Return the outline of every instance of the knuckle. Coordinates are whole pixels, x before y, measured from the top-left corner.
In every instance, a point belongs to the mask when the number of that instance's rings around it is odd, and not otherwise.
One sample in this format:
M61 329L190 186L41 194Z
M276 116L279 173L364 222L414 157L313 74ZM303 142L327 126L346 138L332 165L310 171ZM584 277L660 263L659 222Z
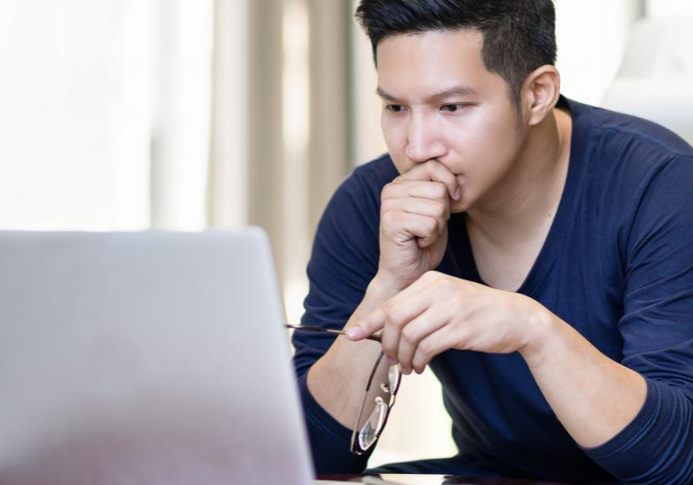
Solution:
M424 275L427 279L431 280L431 281L439 279L441 274L438 272L434 270L428 270Z
M391 325L398 326L399 324L399 320L396 313L396 304L392 301L388 301L383 303L381 307L384 313L386 322Z
M413 367L417 373L421 374L425 371L427 364L431 361L427 357L422 355L421 353L417 352L412 362Z
M429 341L423 340L425 341L420 342L417 350L422 355L420 356L424 357L427 361L431 355L433 351L432 345L430 341Z
M434 196L439 199L446 199L447 197L448 190L446 185L441 182L434 182L433 185Z
M434 283L439 290L442 291L446 291L452 288L453 286L452 281L447 278L446 278L441 275L440 277L436 278L435 282Z
M422 282L429 284L433 281L433 278L432 271L428 271L424 273L420 278Z
M443 274L438 272L434 270L430 270L423 274L422 279L426 284L431 286L435 285L436 286L440 286L444 284L445 279Z
M384 226L388 227L389 226L393 226L397 225L399 218L397 212L391 210L383 212L381 216L381 222Z
M441 202L436 202L434 211L436 219L447 219L447 206L445 203Z
M401 338L408 343L415 343L418 339L418 332L411 326L407 326L402 330L401 334Z
M383 188L381 192L381 199L383 199L390 198L394 196L397 188L395 182L391 182L386 184Z
M382 304L381 306L383 310L387 316L390 316L395 307L395 305L393 301L392 300L388 300L383 303Z
M438 231L438 221L434 218L426 218L425 220L424 218L425 231L431 234L437 233Z
M387 356L391 356L396 355L396 347L394 344L387 342L382 342L382 348L384 352Z
M430 174L434 174L439 177L443 177L447 179L449 171L443 166L443 164L435 159L432 159L426 162L427 167L426 167Z
M423 167L430 173L432 173L436 171L438 162L432 159L430 159L423 163Z
M386 213L390 212L395 209L394 208L394 204L392 199L388 198L383 198L381 204L381 213Z

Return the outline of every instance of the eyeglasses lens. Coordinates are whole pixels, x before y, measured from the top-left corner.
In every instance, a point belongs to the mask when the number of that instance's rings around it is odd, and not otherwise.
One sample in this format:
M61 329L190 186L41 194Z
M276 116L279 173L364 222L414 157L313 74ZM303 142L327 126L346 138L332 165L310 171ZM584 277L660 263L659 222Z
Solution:
M359 423L357 424L359 445L361 449L366 450L372 446L382 432L389 410L393 400L392 396L396 392L399 385L400 374L397 366L387 366L387 363L381 363L380 368L376 373L369 389L365 397L363 409Z

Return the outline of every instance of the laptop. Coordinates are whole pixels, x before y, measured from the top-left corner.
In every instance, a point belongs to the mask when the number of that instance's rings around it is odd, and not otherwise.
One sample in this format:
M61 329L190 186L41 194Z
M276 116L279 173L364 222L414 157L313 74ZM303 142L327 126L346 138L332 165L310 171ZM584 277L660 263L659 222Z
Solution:
M0 482L4 485L137 485L218 484L307 485L315 482L285 328L283 307L268 238L261 229L251 228L233 232L180 233L157 231L136 233L0 232Z

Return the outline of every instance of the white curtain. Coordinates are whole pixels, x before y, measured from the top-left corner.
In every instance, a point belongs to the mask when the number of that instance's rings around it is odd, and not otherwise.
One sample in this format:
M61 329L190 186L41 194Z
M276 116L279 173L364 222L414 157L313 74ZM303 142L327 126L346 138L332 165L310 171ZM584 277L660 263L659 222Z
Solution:
M188 1L184 0L0 0L0 228L29 229L133 230L155 226L179 229L199 229L206 221L205 189L209 146L211 55L211 0Z

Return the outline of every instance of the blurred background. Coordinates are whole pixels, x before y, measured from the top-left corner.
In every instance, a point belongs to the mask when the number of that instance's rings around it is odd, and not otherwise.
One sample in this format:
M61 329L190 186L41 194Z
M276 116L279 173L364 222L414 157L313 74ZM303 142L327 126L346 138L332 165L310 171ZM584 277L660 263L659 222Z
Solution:
M352 20L356 0L0 0L0 229L129 231L153 228L192 231L209 228L230 229L250 224L264 226L272 237L289 321L298 322L307 288L305 273L314 228L331 193L352 168L385 152L379 126L380 103L374 93L377 82L368 41ZM693 143L693 0L557 0L559 63L565 95L576 100L636 114L661 122ZM396 409L371 463L452 455L454 450L438 384L429 372L405 379Z

